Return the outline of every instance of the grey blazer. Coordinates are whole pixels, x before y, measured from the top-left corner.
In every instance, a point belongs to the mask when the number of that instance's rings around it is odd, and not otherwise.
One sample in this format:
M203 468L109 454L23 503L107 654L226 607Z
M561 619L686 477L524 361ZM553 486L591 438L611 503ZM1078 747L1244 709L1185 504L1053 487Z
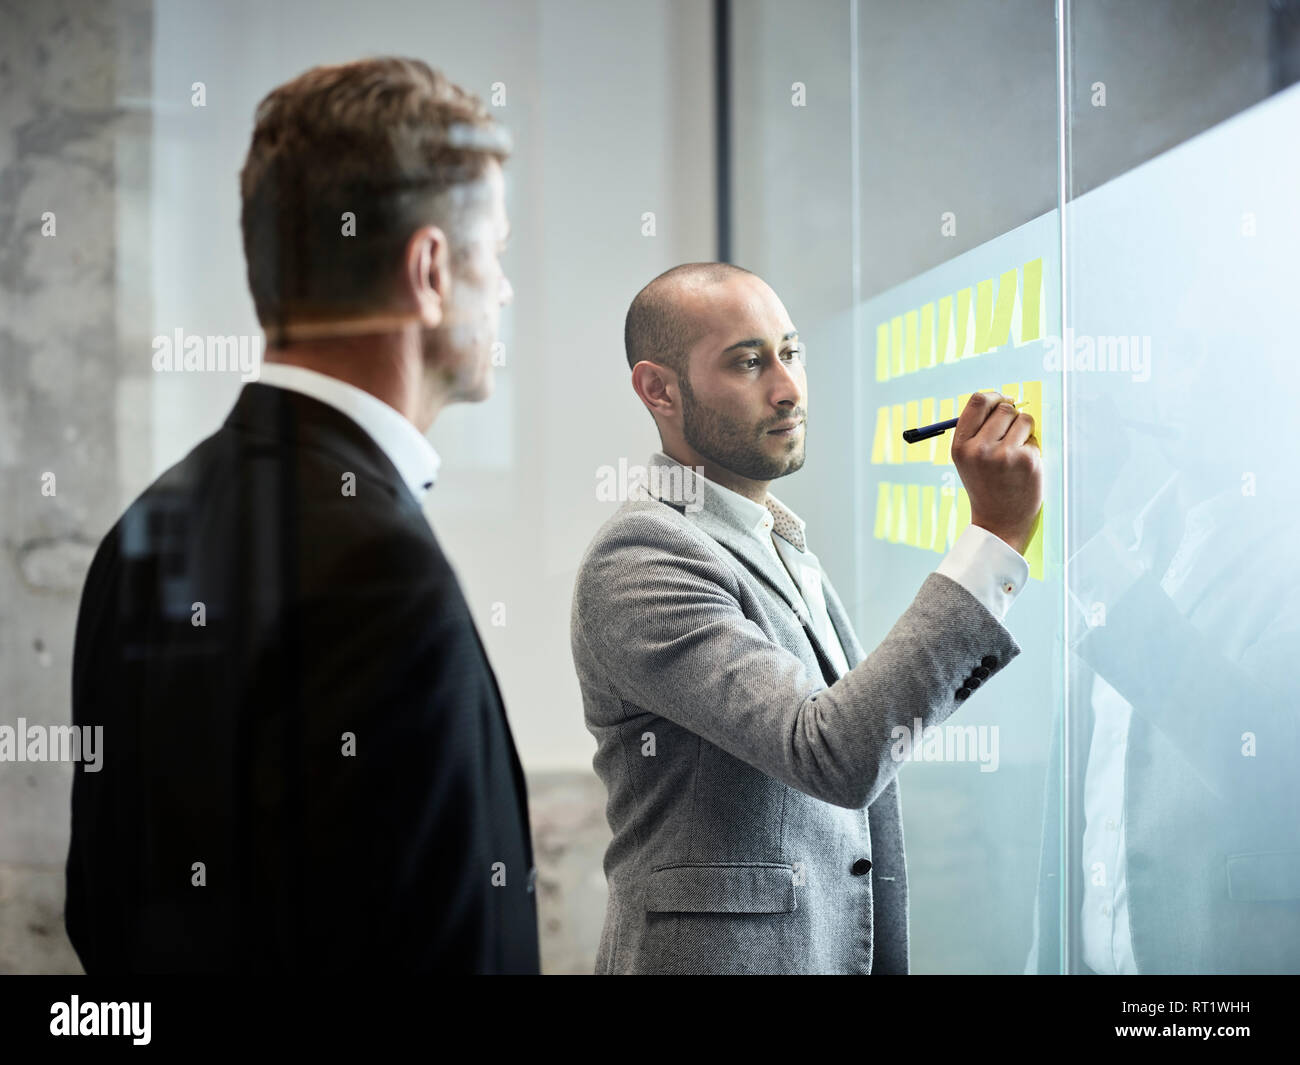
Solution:
M598 742L593 766L608 790L607 816L613 835L604 863L609 891L597 973L906 973L909 968L906 873L893 727L941 724L970 692L1020 653L1014 638L964 587L934 572L879 647L866 657L837 595L823 580L828 611L852 668L839 679L774 556L719 517L706 489L702 510L648 498L625 503L599 530L580 564L573 600L570 638L588 726Z

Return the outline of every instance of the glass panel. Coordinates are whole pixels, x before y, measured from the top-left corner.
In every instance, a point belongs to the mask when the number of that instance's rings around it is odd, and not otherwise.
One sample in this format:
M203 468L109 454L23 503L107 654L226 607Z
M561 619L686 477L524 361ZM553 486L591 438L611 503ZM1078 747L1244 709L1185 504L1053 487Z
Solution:
M1296 5L1181 1L1134 4L1076 2L1067 6L1067 200L1064 213L1065 332L1056 368L1065 389L1068 451L1069 645L1065 801L1069 814L1067 942L1070 971L1112 973L1294 972L1300 968L1300 798L1293 770L1300 747L1287 667L1297 628L1297 564L1288 523L1297 517L1294 340L1287 311L1295 306L1300 89L1295 88Z
M1031 577L1005 619L1023 652L943 723L907 737L910 760L900 776L906 831L914 972L1009 973L1059 967L1048 936L1035 941L1035 920L1050 926L1058 919L1055 893L1035 894L1044 822L1054 831L1060 806L1045 788L1051 724L1062 682L1060 653L1061 461L1059 382L1043 373L1045 341L1059 330L1059 222L1057 212L1055 27L1051 5L1030 1L1006 4L859 5L860 192L859 397L863 468L856 485L868 516L858 538L863 644L877 644L970 522L970 502L950 458L951 432L918 444L903 444L902 429L957 416L972 391L994 388L1028 404L1046 460L1046 494L1040 527L1027 551Z
M942 726L897 739L910 760L900 775L910 894L911 965L914 972L1022 972L1031 950L1051 725L1061 689L1060 382L1043 374L1044 338L1059 331L1059 219L1057 212L1055 21L1051 4L1026 0L1007 4L926 3L735 4L735 261L761 274L783 299L801 333L809 336L809 462L778 490L808 521L810 539L852 615L864 648L877 646L969 522L969 505L948 455L949 435L904 447L902 429L952 416L973 389L1002 388L1030 401L1049 460L1048 503L1032 549L1032 576L1007 619L1023 654ZM1055 894L1048 894L1046 920L1055 927L1060 915ZM1059 962L1044 949L1042 964L1054 972Z
M1022 656L953 718L998 769L923 757L903 770L914 971L1161 972L1295 971L1300 965L1300 801L1287 773L1300 744L1281 689L1296 600L1285 522L1295 511L1294 420L1284 415L1298 397L1283 323L1295 289L1296 79L1300 64L1300 4L1276 3L842 4L736 7L734 258L767 278L810 332L810 462L783 492L805 512L867 648L879 642L969 517L942 443L902 447L901 428L954 415L971 389L1008 386L1036 404L1049 481L1031 581L1006 618Z

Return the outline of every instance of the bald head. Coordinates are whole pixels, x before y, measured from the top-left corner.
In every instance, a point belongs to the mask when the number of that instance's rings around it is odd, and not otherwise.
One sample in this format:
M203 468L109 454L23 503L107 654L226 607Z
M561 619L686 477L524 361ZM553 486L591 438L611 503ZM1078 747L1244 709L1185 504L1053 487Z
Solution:
M752 272L731 264L716 262L697 262L679 265L661 274L646 285L633 300L625 320L625 347L629 368L642 361L654 362L672 369L680 378L685 380L690 350L708 330L697 318L696 294L709 287Z

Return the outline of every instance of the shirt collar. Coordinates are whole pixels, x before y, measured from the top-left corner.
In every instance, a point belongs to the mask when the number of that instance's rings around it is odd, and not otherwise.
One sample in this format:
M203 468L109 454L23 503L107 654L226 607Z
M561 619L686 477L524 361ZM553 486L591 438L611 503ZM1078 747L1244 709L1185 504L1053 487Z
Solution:
M761 539L769 538L776 525L778 533L802 551L806 550L805 543L795 542L804 538L805 523L801 518L769 493L766 506L695 473L691 467L684 467L685 476L696 478L702 487L705 508L740 531ZM655 452L650 462L660 465L668 464L682 465L662 452ZM788 535L781 534L780 529L790 530ZM797 533L789 526L790 521L797 529Z
M441 464L441 458L426 437L405 416L377 397L340 379L295 365L264 362L258 379L260 383L296 391L331 406L348 417L370 436L392 463L416 500L421 503L434 483Z

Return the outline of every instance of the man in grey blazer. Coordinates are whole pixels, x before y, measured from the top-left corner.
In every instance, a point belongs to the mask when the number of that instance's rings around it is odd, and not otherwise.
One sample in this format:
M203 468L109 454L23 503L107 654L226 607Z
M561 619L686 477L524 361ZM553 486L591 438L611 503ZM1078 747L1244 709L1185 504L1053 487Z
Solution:
M603 861L610 891L597 965L599 973L907 973L907 889L898 783L899 737L920 717L924 727L941 723L1020 651L1000 620L1029 575L1022 553L1042 505L1042 465L1031 419L992 395L973 395L954 432L952 456L972 501L972 522L877 649L865 656L836 593L807 544L803 522L767 491L770 481L802 468L808 404L803 348L783 304L759 277L729 264L693 262L661 274L637 295L628 312L625 337L634 390L657 422L663 450L652 457L644 497L626 502L599 530L579 567L570 634L588 727L598 742L594 765L608 791L607 815L614 836Z

